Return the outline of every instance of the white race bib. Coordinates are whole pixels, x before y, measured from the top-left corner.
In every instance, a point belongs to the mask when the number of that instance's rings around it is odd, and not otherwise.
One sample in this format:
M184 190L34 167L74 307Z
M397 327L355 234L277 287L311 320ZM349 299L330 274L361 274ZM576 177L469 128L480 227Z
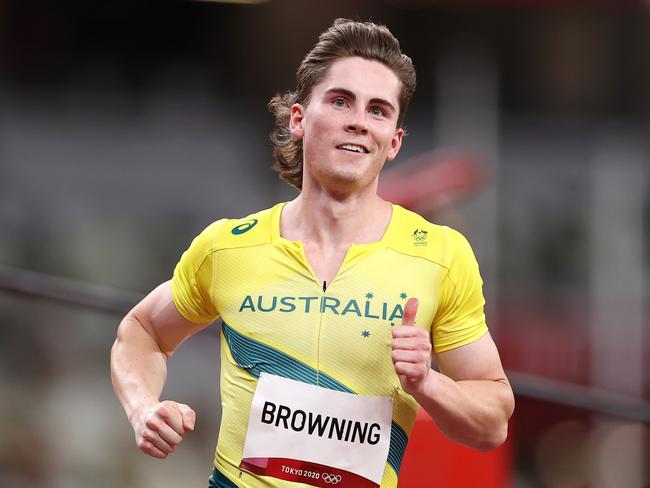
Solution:
M247 434L240 467L256 474L323 487L345 487L374 488L379 487L382 479L390 445L392 410L392 398L363 396L323 388L269 374L261 373L251 407Z

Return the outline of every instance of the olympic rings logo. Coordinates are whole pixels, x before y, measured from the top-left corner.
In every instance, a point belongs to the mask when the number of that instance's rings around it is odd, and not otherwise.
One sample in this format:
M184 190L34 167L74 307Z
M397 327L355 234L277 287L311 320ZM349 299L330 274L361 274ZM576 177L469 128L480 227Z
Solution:
M415 241L424 241L427 239L428 235L428 231L427 231L423 229L415 229L415 230L412 235Z
M326 473L322 473L322 477L325 482L328 483L332 484L336 484L341 483L342 479L341 475L332 474Z

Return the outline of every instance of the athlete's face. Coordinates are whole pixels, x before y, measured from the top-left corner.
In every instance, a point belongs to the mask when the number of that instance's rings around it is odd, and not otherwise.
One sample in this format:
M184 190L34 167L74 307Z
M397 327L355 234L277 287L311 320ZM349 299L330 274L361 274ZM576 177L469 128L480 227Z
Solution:
M357 57L345 57L334 62L321 82L313 87L308 107L297 104L292 107L290 126L294 137L303 139L303 188L312 182L345 190L365 187L376 181L385 161L394 159L400 149L403 133L402 129L396 127L399 110L400 81L391 69L380 62Z

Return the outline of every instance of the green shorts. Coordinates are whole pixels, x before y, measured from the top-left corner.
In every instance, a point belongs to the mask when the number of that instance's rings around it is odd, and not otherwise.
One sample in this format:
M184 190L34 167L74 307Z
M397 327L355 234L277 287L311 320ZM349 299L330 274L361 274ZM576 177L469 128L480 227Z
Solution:
M212 473L209 478L209 488L237 488L235 484L215 468L214 468Z

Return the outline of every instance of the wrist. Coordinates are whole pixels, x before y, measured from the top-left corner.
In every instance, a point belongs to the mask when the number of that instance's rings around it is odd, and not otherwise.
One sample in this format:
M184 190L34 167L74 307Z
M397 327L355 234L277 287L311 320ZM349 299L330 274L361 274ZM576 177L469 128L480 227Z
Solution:
M146 397L137 400L131 403L126 410L127 417L132 426L134 426L134 422L137 422L141 416L143 412L149 409L153 406L159 402L157 399Z
M427 374L412 392L410 393L419 404L423 406L430 402L436 395L441 374L430 368Z

